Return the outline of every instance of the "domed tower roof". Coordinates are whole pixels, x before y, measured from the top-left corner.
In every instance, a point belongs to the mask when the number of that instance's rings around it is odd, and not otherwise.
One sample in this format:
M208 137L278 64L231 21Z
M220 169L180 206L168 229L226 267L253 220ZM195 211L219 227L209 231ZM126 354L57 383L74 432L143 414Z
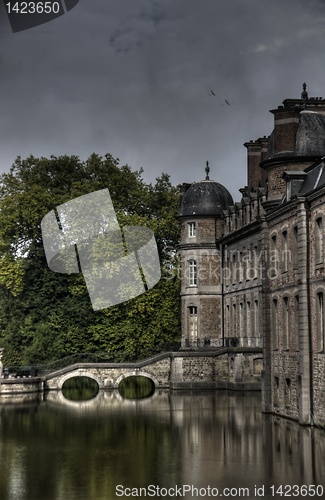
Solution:
M179 217L204 216L223 216L223 211L233 204L233 200L231 195L227 189L221 184L209 179L208 173L210 168L207 166L206 170L207 174L206 179L196 183L193 183L183 196L181 203L181 209L180 207Z

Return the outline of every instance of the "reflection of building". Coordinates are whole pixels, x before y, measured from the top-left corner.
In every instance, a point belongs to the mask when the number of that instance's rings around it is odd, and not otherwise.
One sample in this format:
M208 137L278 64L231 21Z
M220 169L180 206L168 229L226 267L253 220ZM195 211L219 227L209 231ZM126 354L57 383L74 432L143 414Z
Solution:
M324 238L325 216L325 101L320 98L308 98L305 85L300 99L286 99L281 106L271 112L274 116L274 129L271 135L245 144L248 154L248 184L241 191L243 198L235 204L226 188L209 179L209 168L205 180L191 185L184 185L180 212L181 232L180 250L182 263L182 348L236 346L237 351L263 346L264 356L263 389L263 409L294 418L305 424L325 425L325 316L324 309L325 288L324 273L325 257Z

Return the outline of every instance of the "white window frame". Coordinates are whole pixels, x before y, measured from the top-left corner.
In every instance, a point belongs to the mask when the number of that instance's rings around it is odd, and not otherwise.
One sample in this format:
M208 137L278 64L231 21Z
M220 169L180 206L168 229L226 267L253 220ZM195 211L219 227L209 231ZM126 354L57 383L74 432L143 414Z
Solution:
M188 278L189 286L193 287L196 286L197 286L197 265L196 260L192 259L188 261Z
M196 236L196 223L194 222L188 222L188 237L191 238L195 238Z
M189 309L189 336L191 341L195 341L197 339L198 335L198 324L197 307L195 306L190 306Z

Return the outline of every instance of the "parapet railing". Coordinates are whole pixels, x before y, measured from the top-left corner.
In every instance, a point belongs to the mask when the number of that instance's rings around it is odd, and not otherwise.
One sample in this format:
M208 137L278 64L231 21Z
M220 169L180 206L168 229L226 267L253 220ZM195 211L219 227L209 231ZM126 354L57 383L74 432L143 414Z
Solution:
M190 347L197 348L203 348L201 347L210 348L238 347L250 347L263 348L263 338L257 337L227 337L222 339L215 339L203 338L190 340L186 339L183 347L190 348Z

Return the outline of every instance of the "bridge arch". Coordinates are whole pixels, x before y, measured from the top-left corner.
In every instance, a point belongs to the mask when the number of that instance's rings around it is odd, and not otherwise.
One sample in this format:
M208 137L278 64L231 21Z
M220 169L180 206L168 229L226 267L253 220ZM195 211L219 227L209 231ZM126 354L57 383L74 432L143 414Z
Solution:
M63 384L68 380L72 378L79 377L85 377L90 378L96 381L99 387L101 390L104 386L103 381L100 379L90 371L86 370L82 370L78 369L70 372L63 376L60 380L58 384L59 389L62 390Z
M140 376L148 378L154 383L155 389L159 388L159 382L157 378L155 376L148 372L140 370L131 370L133 371L126 372L119 376L115 381L115 388L118 389L120 382L124 379L135 376Z

